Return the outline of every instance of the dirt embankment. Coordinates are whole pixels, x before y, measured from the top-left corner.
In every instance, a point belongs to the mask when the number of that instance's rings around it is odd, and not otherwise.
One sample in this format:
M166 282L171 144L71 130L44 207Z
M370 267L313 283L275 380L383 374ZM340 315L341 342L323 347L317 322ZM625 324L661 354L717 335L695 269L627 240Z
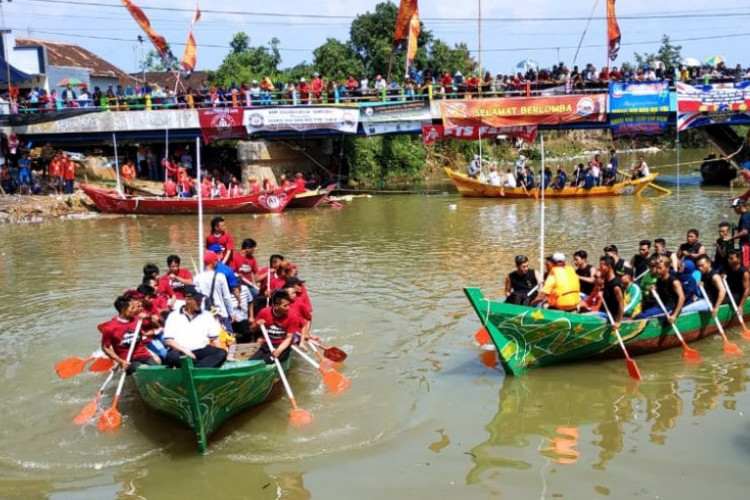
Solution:
M72 195L0 195L0 223L34 223L57 218L67 218L84 217L96 212L95 208L87 196L79 191Z

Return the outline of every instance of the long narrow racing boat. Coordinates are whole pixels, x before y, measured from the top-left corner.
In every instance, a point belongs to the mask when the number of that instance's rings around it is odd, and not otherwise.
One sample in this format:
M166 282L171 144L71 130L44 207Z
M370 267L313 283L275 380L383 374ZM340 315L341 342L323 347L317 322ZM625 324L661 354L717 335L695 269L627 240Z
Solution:
M622 356L615 333L606 321L596 316L517 305L486 299L479 288L465 288L464 291L483 325L487 330L497 349L501 363L506 373L521 375L534 368L590 358ZM656 317L643 320L623 321L619 330L631 356L656 352L682 345L664 318ZM715 323L708 312L687 312L679 315L675 323L687 343L698 340L717 333ZM722 323L728 322L735 317L732 306L727 304L720 306L717 316ZM743 309L743 316L747 316L750 311L750 306L746 303Z
M119 214L172 215L198 214L198 198L194 197L189 198L133 195L122 194L115 190L100 189L81 184L81 188L101 212ZM203 212L208 214L267 213L277 213L283 211L292 199L292 195L282 190L278 190L270 193L259 193L229 198L207 198L202 200Z
M447 167L444 167L445 172L456 187L461 195L465 197L510 198L537 198L540 194L538 188L526 189L522 187L510 188L498 186L493 186ZM588 189L567 186L562 189L547 188L544 193L545 198L577 198L600 197L627 195L638 195L653 182L659 173L653 173L645 177L636 179L632 179L617 183L611 186L598 186Z
M142 366L135 372L134 377L137 389L144 401L152 408L184 423L194 430L200 453L206 452L210 435L228 418L250 407L258 405L267 399L277 378L276 366L262 361L242 361L226 363L218 368L195 368L191 359L185 356L181 360L181 369L173 369L163 366ZM290 355L284 365L285 371L291 366Z
M294 196L287 206L288 209L315 208L325 201L336 186L335 183L315 190L308 190L303 193L294 194Z

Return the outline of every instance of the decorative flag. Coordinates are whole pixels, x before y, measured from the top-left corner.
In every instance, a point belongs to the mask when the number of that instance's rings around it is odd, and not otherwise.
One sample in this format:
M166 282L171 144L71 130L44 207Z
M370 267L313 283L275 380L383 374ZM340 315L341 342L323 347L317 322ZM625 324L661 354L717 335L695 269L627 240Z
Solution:
M409 38L410 28L413 16L418 16L418 0L401 0L396 22L394 34L394 43L397 45Z
M411 19L408 39L406 61L406 73L416 57L418 37L420 33L420 24L417 13L415 12Z
M160 56L169 68L175 59L164 37L155 32L152 27L148 18L143 11L129 0L121 0L130 13L152 42Z
M613 61L617 58L620 47L621 39L621 33L616 19L615 10L615 0L607 0L607 21L608 43L608 58Z
M197 47L193 33L193 26L197 23L201 16L201 12L198 5L196 5L196 9L191 24L185 49L181 63L181 69L186 72L192 72L195 67L197 59Z

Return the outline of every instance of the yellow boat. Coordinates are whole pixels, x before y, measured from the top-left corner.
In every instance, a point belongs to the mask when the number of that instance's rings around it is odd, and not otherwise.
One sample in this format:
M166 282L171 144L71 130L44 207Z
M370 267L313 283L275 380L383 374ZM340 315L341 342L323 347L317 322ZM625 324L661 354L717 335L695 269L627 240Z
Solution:
M645 188L650 186L660 190L668 191L660 186L652 185L653 180L658 177L659 173L653 173L645 177L626 180L610 186L598 186L588 189L567 186L562 189L547 188L544 192L545 198L577 198L600 197L628 195L639 195ZM445 171L462 196L467 197L510 198L535 198L541 195L539 188L527 189L522 187L510 188L497 187L455 171L449 167L445 167Z

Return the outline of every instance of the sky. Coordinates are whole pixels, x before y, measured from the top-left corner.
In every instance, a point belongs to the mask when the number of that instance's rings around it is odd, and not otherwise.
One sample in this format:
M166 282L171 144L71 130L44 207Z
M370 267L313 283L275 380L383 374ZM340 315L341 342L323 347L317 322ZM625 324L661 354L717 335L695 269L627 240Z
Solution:
M606 63L606 0L529 0L517 1L467 0L421 0L420 17L424 26L436 37L450 44L465 42L476 59L481 44L481 66L494 73L509 73L523 60L530 59L547 68L562 60L569 66L590 63L599 68ZM291 67L301 62L313 62L312 50L331 38L348 41L351 21L358 15L374 11L379 0L332 0L321 2L286 0L281 4L247 0L242 2L226 0L221 2L203 2L201 18L194 30L198 48L197 69L216 69L229 51L229 42L235 33L244 30L250 37L252 46L267 45L274 36L280 40L281 68ZM750 66L750 55L744 47L750 46L750 1L718 0L709 3L704 0L618 0L616 5L622 37L620 56L612 65L634 60L633 52L652 53L658 50L662 35L667 34L674 43L682 46L681 55L702 60L715 55L724 56L730 65ZM5 24L15 36L76 43L128 72L137 72L142 51L136 37L143 34L120 0L0 0ZM149 17L153 28L167 39L175 55L181 57L195 4L192 0L133 0ZM146 40L145 52L151 48Z

